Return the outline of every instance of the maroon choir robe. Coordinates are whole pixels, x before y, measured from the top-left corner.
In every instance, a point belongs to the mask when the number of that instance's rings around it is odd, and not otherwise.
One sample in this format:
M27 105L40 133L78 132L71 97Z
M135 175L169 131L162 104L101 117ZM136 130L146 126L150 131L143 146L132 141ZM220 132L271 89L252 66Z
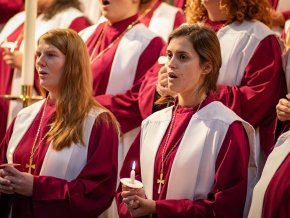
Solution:
M290 213L290 175L289 171L290 167L290 155L288 154L287 158L286 158L272 178L270 183L265 194L264 201L262 216L264 218L270 218L274 217L285 218L289 217Z
M264 168L260 179L256 185L254 189L252 202L250 211L249 218L270 218L275 217L284 218L289 217L290 211L290 176L289 172L290 162L290 137L289 131L280 136L278 139L274 149L269 155Z
M186 21L183 11L180 9L172 6L166 3L161 0L157 0L148 13L143 17L142 16L141 22L145 24L149 29L158 35L160 35L166 42L168 39L168 37L171 32L182 24Z
M0 5L0 9L1 13L0 18L0 24L4 24L14 15L24 9L24 0L16 0L12 1L8 0L1 0Z
M115 99L115 96L119 96L119 94L106 93L115 56L120 40L117 40L110 49L91 63L93 78L93 90L97 100L106 107L110 109L113 104L112 99ZM99 53L109 45L121 34L125 31L128 26L137 19L137 15L136 15L111 25L107 24L105 22L100 24L91 35L86 42L90 55L96 50L95 54ZM145 74L157 60L164 45L164 43L161 38L156 36L151 41L142 53L139 58L137 66L135 73L134 80L132 86L128 88L130 94L127 95L128 91L120 92L120 94L130 101L139 92L139 88ZM139 126L142 120L140 119L130 119L132 123L126 125L122 125L122 132L126 132ZM97 41L104 27L105 30L101 40ZM129 115L130 113L134 117L135 112L122 111ZM117 115L119 122L123 122L121 117L121 121ZM128 116L123 118L128 121ZM113 110L112 109L113 113L119 113ZM126 107L126 102L122 106ZM120 84L116 84L117 87ZM121 99L120 103L123 103Z
M32 217L39 218L46 218L57 217L61 218L68 217L96 217L111 205L114 196L116 184L117 174L118 132L112 126L103 121L97 121L92 129L89 141L87 160L86 164L77 178L69 182L65 180L51 176L39 176L42 166L49 144L45 138L39 146L34 155L33 159L36 166L32 173L34 176L33 193L33 197L26 197L18 194L8 195L2 194L0 204L0 217L6 217L9 211L9 205L13 204L12 213L12 218L28 218ZM30 154L35 137L38 129L44 105L42 106L28 130L15 150L13 157L13 162L21 164L18 168L20 171L27 172L26 165L29 161ZM49 101L45 111L44 117L36 145L50 128L49 125L55 117L55 107L53 103ZM6 134L6 135L0 146L0 164L7 163L7 148L13 129L13 122Z
M0 95L11 94L12 90L12 85L14 74L14 68L11 68L9 64L8 66L6 63L3 59L3 48L0 48ZM0 119L2 123L0 127L0 141L2 140L5 134L8 125L10 124L7 124L7 119L9 111L9 101L2 98L0 98ZM23 23L21 23L12 33L7 36L7 41L12 42L18 41L17 50L18 50L23 38L21 35L23 34ZM71 21L71 22L68 28L74 29L75 31L79 31L90 25L86 17L78 17ZM36 71L35 70L34 79L35 77L34 86L35 88L39 93L38 75ZM63 28L65 27L59 26L59 28Z
M186 1L187 0L174 0L174 4L177 8L178 7L182 9L185 9Z
M261 41L259 45L256 49L245 69L245 72L240 86L235 85L231 86L220 85L218 92L218 99L237 113L242 118L255 127L260 126L260 140L264 153L268 156L274 145L274 135L276 123L276 116L275 107L280 97L285 96L286 92L286 85L284 75L282 70L281 55L281 50L278 42L275 36L271 35ZM140 88L135 86L124 94L113 96L106 100L100 99L103 105L110 109L118 119L124 130L129 130L133 128L135 124L141 125L139 123L154 111L159 109L159 107L154 107L153 104L156 94L155 90L157 81L157 77L160 66L157 62L146 74L145 79L139 84ZM207 22L207 25L217 31L223 26L223 22ZM131 116L135 119L129 120L125 118ZM139 90L136 94L135 90ZM262 56L267 53L267 56Z
M174 218L183 217L242 217L246 197L247 187L247 170L249 158L249 144L248 137L244 128L240 122L234 121L229 127L216 160L215 167L215 172L214 183L206 199L191 200L187 199L177 200L166 200L167 188L168 184L167 182L162 186L161 193L157 194L159 186L156 181L159 179L161 166L161 158L167 135L169 130L167 129L156 154L154 167L153 198L156 202L156 208L157 214L154 214L153 217L163 218L170 217ZM181 107L177 109L177 113L169 139L165 154L167 154L172 149L174 145L183 134L192 116L197 110L198 106L191 108L187 108ZM120 178L129 177L133 160L136 161L136 179L142 181L140 163L140 140L138 136L129 151L121 169ZM131 217L126 206L122 201L121 192L121 185L117 193L117 200L118 210L120 217ZM168 157L168 161L165 164L164 179L168 181L171 171L172 164L178 149L179 144ZM200 107L203 108L214 100L214 96L210 94Z

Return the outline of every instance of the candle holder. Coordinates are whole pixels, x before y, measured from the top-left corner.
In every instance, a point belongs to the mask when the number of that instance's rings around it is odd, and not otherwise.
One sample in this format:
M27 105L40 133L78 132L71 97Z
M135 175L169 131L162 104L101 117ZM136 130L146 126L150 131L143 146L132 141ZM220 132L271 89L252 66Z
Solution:
M133 183L131 179L132 178L124 178L120 179L121 183L126 186L133 189L138 189L143 188L143 183L135 179Z
M37 101L43 99L43 97L41 96L32 96L33 85L22 85L21 88L21 94L19 96L15 95L1 95L0 97L3 98L10 100L13 100L22 101L23 105L23 108L28 106L30 105L32 101Z

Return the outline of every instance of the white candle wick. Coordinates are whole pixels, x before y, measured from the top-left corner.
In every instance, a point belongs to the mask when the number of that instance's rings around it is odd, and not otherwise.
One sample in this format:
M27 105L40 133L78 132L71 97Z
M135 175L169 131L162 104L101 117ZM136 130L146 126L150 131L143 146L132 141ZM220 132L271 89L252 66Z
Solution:
M131 169L130 175L131 183L134 184L135 182L135 169L136 165L134 160L132 167L132 171Z

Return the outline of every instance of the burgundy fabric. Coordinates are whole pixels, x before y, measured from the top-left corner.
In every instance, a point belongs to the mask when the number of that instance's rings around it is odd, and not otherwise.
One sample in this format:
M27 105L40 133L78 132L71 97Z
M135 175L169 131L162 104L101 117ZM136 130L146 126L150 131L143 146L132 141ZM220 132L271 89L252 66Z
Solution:
M9 200L13 200L14 208L12 212L12 218L28 218L33 217L37 218L62 217L95 217L101 214L105 209L109 207L114 196L117 176L118 142L118 135L112 126L103 121L99 121L94 124L90 137L87 160L87 163L77 178L69 182L63 179L47 176L39 176L42 164L49 144L46 139L40 144L34 155L33 161L36 165L36 169L32 171L34 175L33 197L26 197L19 195L1 195L0 217L5 217L5 213L8 207ZM21 164L19 170L28 172L24 165L28 163L31 150L39 125L43 109L42 107L35 119L22 139L16 149L13 158L13 162ZM49 103L46 110L38 139L37 144L49 129L49 125L52 121L55 115L55 109L53 104ZM0 164L7 162L6 153L9 140L13 130L13 123L7 132L5 138L0 146Z

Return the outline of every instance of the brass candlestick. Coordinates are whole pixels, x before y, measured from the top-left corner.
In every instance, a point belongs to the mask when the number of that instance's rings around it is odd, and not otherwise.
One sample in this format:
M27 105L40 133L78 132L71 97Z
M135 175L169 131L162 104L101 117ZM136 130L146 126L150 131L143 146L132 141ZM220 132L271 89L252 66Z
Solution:
M9 100L13 100L22 101L23 105L23 108L28 106L30 105L32 101L44 99L43 98L42 96L32 96L33 85L22 85L21 88L21 94L19 96L13 95L2 95L1 97Z

